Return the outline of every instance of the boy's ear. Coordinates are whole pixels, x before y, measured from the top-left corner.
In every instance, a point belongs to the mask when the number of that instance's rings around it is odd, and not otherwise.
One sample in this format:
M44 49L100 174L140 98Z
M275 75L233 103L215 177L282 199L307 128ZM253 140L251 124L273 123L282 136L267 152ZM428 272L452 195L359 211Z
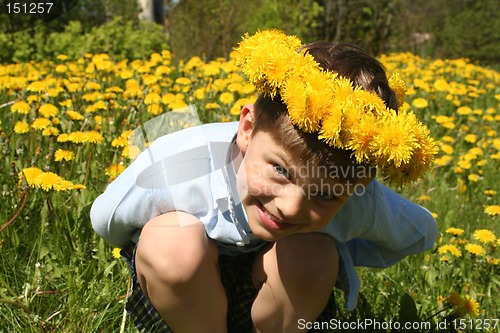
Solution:
M254 125L254 117L255 109L253 104L246 104L241 110L236 141L236 143L242 154L245 154L247 148L250 140Z

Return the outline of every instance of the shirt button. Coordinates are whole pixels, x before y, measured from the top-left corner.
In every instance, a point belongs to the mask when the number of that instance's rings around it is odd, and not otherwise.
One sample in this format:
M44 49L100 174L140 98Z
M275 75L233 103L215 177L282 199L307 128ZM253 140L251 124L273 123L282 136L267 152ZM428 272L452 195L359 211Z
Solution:
M240 247L244 246L245 244L243 242L239 241L235 243L237 244L236 245Z

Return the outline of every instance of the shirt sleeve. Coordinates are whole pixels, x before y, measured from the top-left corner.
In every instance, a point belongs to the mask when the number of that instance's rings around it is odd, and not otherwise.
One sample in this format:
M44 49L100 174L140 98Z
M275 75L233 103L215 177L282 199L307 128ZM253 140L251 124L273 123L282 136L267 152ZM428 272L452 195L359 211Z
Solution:
M141 228L151 219L164 213L175 210L185 211L198 217L208 215L211 207L211 193L209 185L210 174L213 169L210 158L213 147L207 143L205 127L197 126L188 128L178 132L163 136L157 139L144 151L119 175L93 203L90 214L92 225L95 231L110 244L120 247L126 246L132 242L136 242ZM230 127L224 132L234 136L234 131ZM210 131L218 130L215 128Z
M376 183L372 192L364 199L370 201L366 206L370 208L363 217L374 219L371 227L355 238L347 242L355 266L379 267L387 267L397 263L407 256L425 251L431 248L435 243L438 233L436 221L430 212L418 204L414 203L382 184Z
M321 232L327 233L339 242L346 244L353 264L357 266L378 267L384 268L395 264L407 256L425 251L433 246L438 234L437 225L435 220L429 211L417 204L412 202L389 188L374 180L365 187L364 193L356 194L344 205L334 218Z
M150 219L161 214L153 198L153 188L146 186L141 186L137 181L137 176L149 166L147 162L147 157L142 154L134 162L119 175L93 203L90 213L93 228L96 232L109 243L114 246L123 247L131 243L133 234L146 223Z

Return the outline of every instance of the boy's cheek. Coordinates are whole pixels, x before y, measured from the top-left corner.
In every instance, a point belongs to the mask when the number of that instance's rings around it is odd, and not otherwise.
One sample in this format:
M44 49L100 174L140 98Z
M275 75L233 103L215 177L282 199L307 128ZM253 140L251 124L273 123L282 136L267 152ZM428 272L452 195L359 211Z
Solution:
M248 182L245 164L243 163L242 163L239 168L237 174L237 188L238 194L241 200L243 201L248 195Z

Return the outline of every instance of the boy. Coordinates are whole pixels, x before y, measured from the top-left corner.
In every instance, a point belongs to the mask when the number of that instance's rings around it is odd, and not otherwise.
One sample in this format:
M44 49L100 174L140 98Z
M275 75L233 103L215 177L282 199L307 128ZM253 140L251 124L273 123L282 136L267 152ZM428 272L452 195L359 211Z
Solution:
M130 264L133 286L126 306L135 325L150 332L304 332L303 323L330 319L333 314L332 288L336 285L344 289L348 310L355 307L360 285L353 265L386 267L396 263L406 256L432 247L437 235L436 223L427 210L407 200L374 180L376 166L382 171L384 177L400 184L416 179L429 169L436 148L425 127L411 114L398 108L402 101L390 88L384 69L379 62L355 46L317 43L302 47L297 39L277 31L262 31L240 42L237 60L246 75L261 93L254 105L244 105L238 123L212 124L191 128L159 138L118 177L94 203L91 214L94 229L111 244L126 249L122 252Z

